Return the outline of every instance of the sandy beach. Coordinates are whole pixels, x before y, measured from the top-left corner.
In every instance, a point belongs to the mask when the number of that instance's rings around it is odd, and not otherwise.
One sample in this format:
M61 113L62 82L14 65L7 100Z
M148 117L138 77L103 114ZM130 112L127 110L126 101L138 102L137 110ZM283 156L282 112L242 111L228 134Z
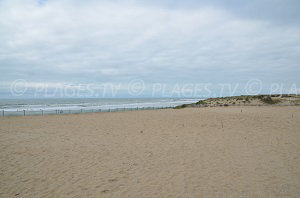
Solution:
M0 157L1 161L0 180L0 197L140 197L281 197L300 197L300 107L270 107L222 107L157 110L69 115L33 116L19 117L0 117Z

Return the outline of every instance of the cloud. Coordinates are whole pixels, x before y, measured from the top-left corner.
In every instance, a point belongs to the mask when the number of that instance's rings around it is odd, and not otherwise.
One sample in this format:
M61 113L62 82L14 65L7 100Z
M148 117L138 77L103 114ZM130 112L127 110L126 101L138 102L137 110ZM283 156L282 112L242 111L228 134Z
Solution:
M242 4L236 1L229 1L225 4L220 1L175 1L167 1L163 3L159 1L125 1L65 1L51 0L19 2L21 1L0 1L0 61L1 83L11 83L16 79L25 79L33 83L70 83L74 84L103 83L120 83L129 82L133 79L142 79L148 84L160 82L169 84L200 83L246 83L249 79L258 78L268 83L280 82L289 84L299 83L300 41L300 26L294 21L300 17L295 10L298 3L291 0L283 5L278 1L253 1ZM276 12L275 6L280 4L282 12ZM252 14L255 9L259 10L258 15Z

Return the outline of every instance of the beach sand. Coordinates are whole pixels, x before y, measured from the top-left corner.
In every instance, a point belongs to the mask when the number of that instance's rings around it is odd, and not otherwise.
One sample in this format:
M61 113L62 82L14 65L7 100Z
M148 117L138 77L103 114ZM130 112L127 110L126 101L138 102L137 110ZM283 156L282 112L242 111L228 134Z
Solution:
M24 117L0 117L0 157L1 161L0 180L0 197L148 197L282 197L300 197L300 107L273 107L229 107L195 108L103 113L72 115L32 116Z

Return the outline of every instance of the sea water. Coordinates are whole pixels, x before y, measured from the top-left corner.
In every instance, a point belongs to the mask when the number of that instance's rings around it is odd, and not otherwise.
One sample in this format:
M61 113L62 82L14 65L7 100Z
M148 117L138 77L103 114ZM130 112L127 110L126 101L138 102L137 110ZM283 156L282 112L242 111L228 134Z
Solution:
M104 109L128 108L159 107L174 107L183 104L188 104L196 102L201 99L171 98L50 98L48 99L0 99L0 110L9 111L24 111L22 110L31 111L38 111L42 110L46 111L59 110L75 110Z

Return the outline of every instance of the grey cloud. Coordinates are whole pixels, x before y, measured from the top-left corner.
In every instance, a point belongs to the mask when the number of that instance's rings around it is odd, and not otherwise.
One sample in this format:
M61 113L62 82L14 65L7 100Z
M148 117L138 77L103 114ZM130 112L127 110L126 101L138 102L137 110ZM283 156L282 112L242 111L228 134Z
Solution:
M150 4L145 1L126 1L83 1L44 1L40 4L33 0L30 4L17 1L2 1L0 7L0 49L0 66L2 83L8 83L20 78L36 83L44 82L51 83L70 83L74 84L87 83L125 83L137 78L142 79L147 83L161 82L171 84L177 83L226 82L244 82L252 78L259 78L269 82L299 83L300 41L300 28L290 16L298 17L295 11L296 1L289 1L280 8L281 12L276 14L276 7L282 4L278 1L253 1L243 4L233 1L229 1L225 4L220 1L188 1L184 3L163 3L155 2ZM282 25L279 18L287 23ZM261 14L264 10L269 12ZM254 14L256 8L258 12Z

